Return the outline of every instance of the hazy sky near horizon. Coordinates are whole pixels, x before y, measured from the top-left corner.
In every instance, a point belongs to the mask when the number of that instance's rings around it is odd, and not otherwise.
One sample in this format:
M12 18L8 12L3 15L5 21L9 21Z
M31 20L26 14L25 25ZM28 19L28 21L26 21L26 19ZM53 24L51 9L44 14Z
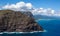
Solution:
M32 5L36 8L41 8L39 7L44 8L51 8L55 10L60 10L60 0L0 0L0 7L1 7L7 4L15 4L15 3L23 1L24 2L28 3L32 3Z

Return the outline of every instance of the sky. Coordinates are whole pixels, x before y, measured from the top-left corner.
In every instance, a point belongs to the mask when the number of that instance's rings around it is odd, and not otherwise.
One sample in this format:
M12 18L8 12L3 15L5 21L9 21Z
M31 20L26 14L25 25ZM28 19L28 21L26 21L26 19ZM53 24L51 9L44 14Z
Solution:
M35 7L37 8L41 7L46 8L51 8L56 10L60 10L60 0L0 0L0 6L3 6L7 4L14 4L21 1L25 2L29 2L33 4L34 6Z
M49 14L53 15L53 13L56 17L57 13L59 13L58 15L60 16L60 0L0 0L0 9L7 9L20 10L29 10L33 8L35 10L32 10L32 13L37 14L35 13L40 14L38 13L48 15ZM59 12L57 12L58 10Z

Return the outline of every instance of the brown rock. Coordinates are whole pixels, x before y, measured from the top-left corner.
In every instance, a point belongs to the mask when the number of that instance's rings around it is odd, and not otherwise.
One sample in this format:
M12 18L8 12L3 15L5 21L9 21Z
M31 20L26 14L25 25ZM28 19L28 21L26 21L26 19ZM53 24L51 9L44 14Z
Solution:
M42 27L37 24L32 17L28 17L28 16L20 12L13 11L13 13L10 9L10 12L8 9L8 12L3 14L1 15L0 16L0 32L5 32L3 31L12 32L24 32L37 31L43 31ZM1 11L0 12L4 12L3 10ZM4 11L6 12L7 10Z

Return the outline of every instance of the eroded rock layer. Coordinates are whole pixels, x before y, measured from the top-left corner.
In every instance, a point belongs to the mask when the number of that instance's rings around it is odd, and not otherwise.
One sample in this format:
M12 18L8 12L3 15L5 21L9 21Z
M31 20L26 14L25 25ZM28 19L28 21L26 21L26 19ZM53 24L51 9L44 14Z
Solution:
M20 12L12 11L10 10L5 10L3 11L4 10L0 11L1 16L0 14L0 32L6 32L4 31L9 32L24 32L37 31L43 31L42 27L37 24L34 20L34 18L28 16ZM2 12L5 14L1 14ZM7 11L7 13L5 12Z

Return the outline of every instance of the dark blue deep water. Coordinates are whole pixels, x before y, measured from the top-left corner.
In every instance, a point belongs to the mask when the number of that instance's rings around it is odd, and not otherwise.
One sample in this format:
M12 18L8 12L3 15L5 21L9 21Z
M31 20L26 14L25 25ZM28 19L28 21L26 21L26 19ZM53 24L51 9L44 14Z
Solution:
M48 20L41 20L37 21L43 28L44 29L48 31L44 33L42 33L42 36L60 36L60 20L54 19L50 19Z
M53 20L55 19L48 19L50 20L44 19L46 20L37 20L36 22L43 27L44 30L46 30L46 32L32 33L22 34L4 34L0 35L1 36L60 36L60 20L55 20L57 19Z

